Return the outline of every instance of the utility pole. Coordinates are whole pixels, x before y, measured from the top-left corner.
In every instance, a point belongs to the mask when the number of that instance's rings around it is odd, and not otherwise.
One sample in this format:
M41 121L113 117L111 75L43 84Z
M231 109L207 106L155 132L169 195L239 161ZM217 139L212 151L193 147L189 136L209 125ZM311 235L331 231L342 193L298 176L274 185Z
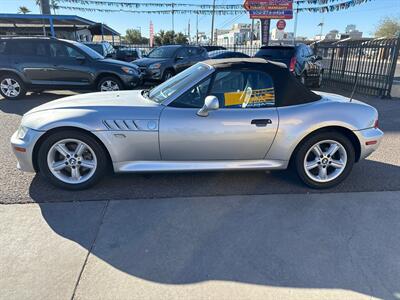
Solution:
M295 14L294 27L294 35L293 33L294 44L295 44L297 33L298 17L299 6L299 2L295 2L296 4Z
M196 13L196 44L200 43L199 42L199 38L198 34L199 36L198 25L198 13Z
M172 3L171 6L172 23L172 30L174 33L174 9L175 3Z
M40 6L41 14L51 14L50 5L50 4L49 0L40 0Z
M190 29L190 18L188 21L188 38L190 44L191 27Z
M254 30L254 19L252 19L251 27L251 31L250 36L251 34L250 38L251 44L250 46L254 45L253 44Z
M215 11L215 0L213 0L212 16L211 29L211 45L213 45L214 37L214 27Z

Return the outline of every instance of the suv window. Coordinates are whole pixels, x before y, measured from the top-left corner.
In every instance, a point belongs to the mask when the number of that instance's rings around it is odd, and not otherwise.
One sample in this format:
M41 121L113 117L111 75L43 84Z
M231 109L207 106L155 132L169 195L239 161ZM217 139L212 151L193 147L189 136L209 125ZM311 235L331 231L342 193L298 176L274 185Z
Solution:
M8 53L13 55L30 56L48 56L48 46L47 42L36 41L30 40L15 40L11 42L10 41L8 46L7 47L7 51Z
M275 97L272 78L264 72L258 71L244 71L237 70L233 71L223 71L216 74L210 94L215 96L219 99L220 107L227 108L259 108L272 106L274 105Z
M191 55L191 50L190 52L189 48L183 47L184 48L180 48L177 52L176 56L179 57L187 58L187 57Z
M83 55L78 52L78 51L71 47L60 43L51 43L50 46L50 53L52 57L63 58L75 58Z

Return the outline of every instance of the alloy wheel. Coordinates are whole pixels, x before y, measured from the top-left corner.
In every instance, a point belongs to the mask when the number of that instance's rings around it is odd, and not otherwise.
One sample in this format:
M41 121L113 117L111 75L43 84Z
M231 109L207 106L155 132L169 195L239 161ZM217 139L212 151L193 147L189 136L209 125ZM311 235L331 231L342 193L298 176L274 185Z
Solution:
M5 78L1 81L0 86L0 88L3 94L7 96L8 97L15 98L13 97L18 97L21 91L21 87L19 83L15 80L11 78Z
M64 139L55 143L48 152L47 159L48 168L55 177L65 183L72 184L80 184L90 179L96 171L97 165L97 158L92 148L82 141L75 139Z
M100 91L118 91L120 89L118 83L114 81L110 80L107 80L103 82L100 87Z
M342 174L346 167L347 163L347 154L346 150L343 145L336 141L332 140L324 140L317 143L310 148L306 154L304 160L304 169L307 176L314 181L318 182L323 183L329 182L335 179Z

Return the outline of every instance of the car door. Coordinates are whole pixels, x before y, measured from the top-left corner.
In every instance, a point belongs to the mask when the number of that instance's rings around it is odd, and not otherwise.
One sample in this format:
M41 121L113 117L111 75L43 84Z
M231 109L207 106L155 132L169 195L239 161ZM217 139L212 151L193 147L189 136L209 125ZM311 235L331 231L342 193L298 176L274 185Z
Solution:
M76 87L89 86L94 76L91 67L91 60L84 54L74 47L58 41L52 41L50 44L50 58L54 65L53 79L58 85Z
M160 126L159 130L161 155L163 160L197 161L214 160L259 160L265 157L274 139L278 126L278 117L277 110L274 106L274 91L271 77L264 72L243 70L228 70L219 72L212 78L208 78L182 95L163 110L160 119ZM220 103L220 109L210 112L207 117L198 116L197 111L202 106L207 95L213 95L217 97Z
M39 39L20 40L14 39L16 40L10 40L6 50L7 55L10 63L24 75L27 81L34 85L44 85L52 83L53 79L51 73L55 69L49 60L49 52L48 41Z
M175 58L175 69L177 73L178 73L191 66L189 55L189 51L187 47L181 47L181 48L177 50Z

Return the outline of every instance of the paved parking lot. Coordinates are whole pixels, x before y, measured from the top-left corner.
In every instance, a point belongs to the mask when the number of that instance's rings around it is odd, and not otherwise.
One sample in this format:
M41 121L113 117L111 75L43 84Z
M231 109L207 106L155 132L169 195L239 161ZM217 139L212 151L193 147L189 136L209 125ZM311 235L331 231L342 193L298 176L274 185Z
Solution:
M9 138L17 128L23 114L33 107L60 97L70 95L74 93L64 92L50 92L39 95L34 94L28 95L24 100L12 101L0 99L0 163L1 167L0 178L0 202L7 203L48 202L89 200L181 197L200 196L274 194L303 193L316 193L301 184L294 174L288 171L283 171L267 173L263 172L236 172L153 174L141 175L135 174L110 176L103 180L96 188L79 192L69 192L56 189L43 180L39 175L22 173L16 169L16 161L10 149ZM400 99L386 100L371 97L359 96L357 98L374 105L380 111L380 126L386 134L379 150L366 160L356 164L351 175L344 183L337 187L323 192L387 191L400 189Z

